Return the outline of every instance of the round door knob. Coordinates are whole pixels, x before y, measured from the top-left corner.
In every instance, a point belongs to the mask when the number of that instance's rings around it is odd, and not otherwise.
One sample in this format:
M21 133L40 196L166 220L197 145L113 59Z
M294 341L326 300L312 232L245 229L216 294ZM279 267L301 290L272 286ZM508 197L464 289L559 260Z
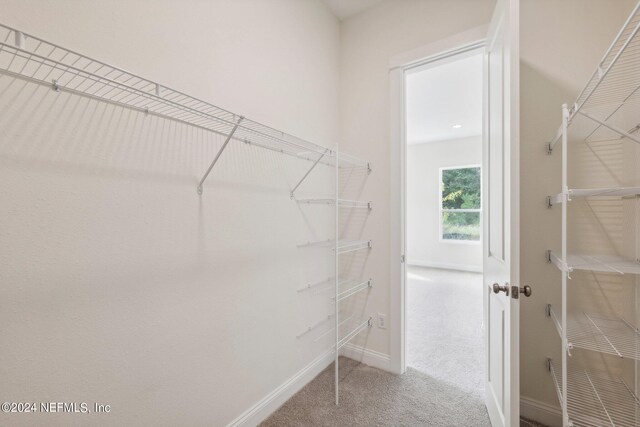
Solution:
M532 294L532 290L530 286L528 285L523 286L525 287L520 288L520 292L522 295L523 293L525 297L530 297Z
M497 283L494 283L492 286L493 291L496 295L497 294L502 291L503 293L504 291L507 296L509 295L509 289L508 285L504 285L502 286Z

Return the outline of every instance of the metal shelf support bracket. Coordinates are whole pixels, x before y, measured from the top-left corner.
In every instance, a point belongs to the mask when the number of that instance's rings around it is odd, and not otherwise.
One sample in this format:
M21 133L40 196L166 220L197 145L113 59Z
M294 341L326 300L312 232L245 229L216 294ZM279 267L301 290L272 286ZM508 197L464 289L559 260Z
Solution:
M313 164L310 168L293 188L290 193L290 198L293 199L294 197L294 193L318 164L330 150L326 149L318 158Z
M640 138L637 137L611 124L605 122L597 118L586 112L582 111L577 111L582 115L587 118L607 128L623 137L625 137L635 142L640 144Z
M235 124L231 131L228 135L224 143L218 152L204 175L200 181L197 188L197 193L202 196L203 188L203 184L223 152L232 138L237 129L244 118L243 116L240 116L238 120Z

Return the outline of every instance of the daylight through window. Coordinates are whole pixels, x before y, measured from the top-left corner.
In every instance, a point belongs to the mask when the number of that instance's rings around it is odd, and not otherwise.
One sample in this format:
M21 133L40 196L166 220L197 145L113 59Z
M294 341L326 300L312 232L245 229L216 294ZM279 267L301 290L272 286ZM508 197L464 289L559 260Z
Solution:
M450 168L444 168L440 170L441 194L440 206L441 232L441 239L446 240L471 241L480 241L481 219L481 173L479 165L474 167Z

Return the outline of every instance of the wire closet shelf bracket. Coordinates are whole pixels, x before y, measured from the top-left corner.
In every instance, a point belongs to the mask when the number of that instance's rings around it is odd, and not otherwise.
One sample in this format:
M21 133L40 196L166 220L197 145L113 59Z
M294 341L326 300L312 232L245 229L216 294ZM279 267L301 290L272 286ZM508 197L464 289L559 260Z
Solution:
M49 87L56 92L65 92L123 107L136 111L196 127L225 137L225 141L197 185L197 194L202 194L204 183L231 140L237 141L313 162L313 167L320 163L331 165L335 163L335 150L302 139L249 119L182 92L148 79L5 25L0 24L0 73L9 76ZM352 156L344 155L344 161L351 161L354 165L369 164ZM306 173L291 193L302 183L309 173Z

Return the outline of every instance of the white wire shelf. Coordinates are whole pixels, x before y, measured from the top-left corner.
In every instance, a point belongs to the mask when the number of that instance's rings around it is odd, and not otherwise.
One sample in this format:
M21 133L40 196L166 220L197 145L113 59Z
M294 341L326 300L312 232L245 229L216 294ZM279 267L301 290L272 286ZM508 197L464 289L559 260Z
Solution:
M566 198L564 193L560 193L553 196L549 196L548 201L548 205L551 206L556 204L560 204L565 200L570 201L574 198L603 197L613 197L620 198L640 196L640 187L612 187L610 188L577 189L569 189Z
M307 327L308 328L296 336L296 338L300 339L301 338L323 325L333 318L334 316L333 314L329 314L323 319Z
M350 279L344 279L339 282L338 301L344 300L365 290L373 288L373 280L369 279L365 281L360 282ZM335 297L332 297L332 300L335 300Z
M372 202L370 201L351 200L345 199L338 199L337 202L339 207L352 208L365 208L371 210L372 208ZM336 199L326 198L311 198L309 199L296 199L297 203L302 204L309 204L336 205Z
M339 240L337 246L338 250L338 254L342 254L359 250L372 248L373 245L371 240ZM307 243L299 245L298 244L298 248L328 247L331 247L335 249L335 240L327 240Z
M332 289L334 287L329 285L335 282L333 277L330 277L323 280L313 283L308 283L307 285L297 289L296 291L299 293L306 292L314 290L318 290L320 292L328 289ZM321 286L325 286L322 289Z
M339 337L342 337L337 340L337 349L338 350L348 343L360 333L373 325L373 320L371 316L364 318L356 318L354 314L338 322ZM314 341L318 341L330 333L336 330L332 328L325 331L318 336ZM334 344L333 348L336 348Z
M552 251L548 251L548 261L553 263L556 267L562 271L569 273L575 270L582 270L598 272L624 274L640 274L640 261L628 259L619 256L611 255L568 255L566 263L562 261L561 257Z
M640 333L637 328L622 318L606 316L582 312L583 313L568 313L567 318L567 337L569 350L575 348L610 354L622 358L640 360ZM560 336L562 335L562 327L559 319L554 311L552 305L547 305L547 314L553 321Z
M634 9L608 49L588 82L576 100L574 110L577 111L586 106L591 106L620 101L624 102L639 95L637 91L640 86L640 76L637 71L640 64L639 50L640 46L640 40L638 33L640 26L640 3Z
M362 168L367 169L368 173L372 171L372 167L370 162L352 155L340 152L338 162L338 167L348 169L358 168ZM309 152L303 152L297 153L299 157L308 157L313 158L317 152L311 151ZM332 154L331 156L324 161L324 163L335 166L336 162L336 156Z
M367 172L372 172L372 167L370 162L357 157L352 155L341 152L338 158L338 166L341 168L362 168L367 170Z
M355 321L345 324L348 328L348 333L338 340L337 349L340 350L343 346L347 344L354 338L366 329L372 327L372 317L368 317L368 318Z
M629 139L640 143L640 138L634 132L639 124L637 114L629 114L631 111L625 111L626 105L635 103L640 100L640 75L637 71L640 67L640 2L632 12L608 49L570 110L569 122L572 123L574 118L579 114L594 122L594 126L581 138L587 140L603 130ZM562 136L559 130L547 146L551 152Z
M4 25L0 24L0 72L21 79L49 86L58 91L65 91L134 109L149 114L155 115L185 123L227 136L241 116L209 103L121 69L70 50ZM291 154L297 157L311 156L324 153L326 148L245 118L238 127L234 139Z
M372 240L359 240L357 241L339 241L338 248L338 254L343 254L360 250L372 248Z
M202 184L230 140L241 142L313 162L336 166L336 151L291 135L224 109L205 101L124 70L5 25L0 24L0 74L49 87L58 92L65 92L134 110L140 112L185 124L218 134L227 138L198 187L198 193L202 194ZM347 154L341 153L338 162L340 167L364 167L370 170L370 163Z
M618 427L635 427L640 425L640 402L629 386L622 378L609 376L603 373L590 371L580 368L571 368L567 370L568 383L567 404L569 417L574 427L601 427L605 426ZM561 385L562 372L561 367L552 360L548 358L547 367L551 374L559 400L562 404L564 394Z

